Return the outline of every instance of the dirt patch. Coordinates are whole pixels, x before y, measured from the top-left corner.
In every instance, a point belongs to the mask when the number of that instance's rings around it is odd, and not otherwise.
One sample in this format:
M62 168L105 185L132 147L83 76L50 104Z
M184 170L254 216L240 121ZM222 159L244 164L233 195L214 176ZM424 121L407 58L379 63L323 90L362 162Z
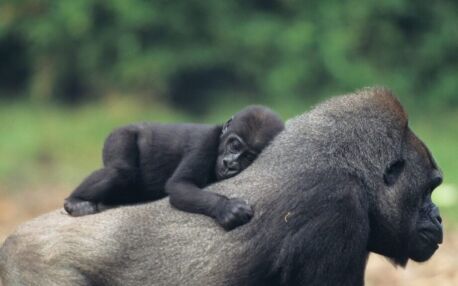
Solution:
M386 259L375 254L371 254L367 268L366 275L366 286L405 286L409 285L422 286L430 285L439 286L451 286L458 285L458 230L447 234L443 244L430 261L421 264L410 262L405 269L395 267ZM70 189L67 187L57 188L41 188L35 192L21 193L13 196L0 193L0 241L3 241L7 235L14 231L15 227L19 224L25 221L54 209L62 207L63 200L68 194L61 191L52 191L55 190Z
M69 194L59 191L54 191L59 188L54 187L52 188L41 188L36 191L26 193L22 192L18 194L6 194L0 191L0 241L3 242L7 235L14 231L17 225L39 215L61 207L62 207L64 198Z

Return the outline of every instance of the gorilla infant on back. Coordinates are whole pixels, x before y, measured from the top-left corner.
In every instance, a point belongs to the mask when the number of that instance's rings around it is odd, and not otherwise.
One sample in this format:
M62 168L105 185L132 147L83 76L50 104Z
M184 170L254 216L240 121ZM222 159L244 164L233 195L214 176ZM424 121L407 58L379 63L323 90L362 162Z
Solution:
M238 113L222 126L218 125L188 124L161 124L151 123L135 124L119 128L112 132L106 140L103 151L103 159L104 167L94 172L83 181L65 201L64 208L71 216L79 216L96 213L107 206L129 204L156 200L169 195L171 204L180 210L203 214L213 218L223 227L229 230L249 221L253 215L252 207L240 199L231 199L219 194L199 190L210 183L234 176L249 166L273 138L284 128L284 124L278 116L268 108L260 106L249 106Z

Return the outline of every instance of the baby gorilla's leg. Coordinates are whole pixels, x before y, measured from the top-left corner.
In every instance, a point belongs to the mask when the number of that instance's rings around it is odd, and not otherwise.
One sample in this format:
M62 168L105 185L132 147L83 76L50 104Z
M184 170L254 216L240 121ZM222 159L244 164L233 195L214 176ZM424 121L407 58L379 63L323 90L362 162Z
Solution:
M96 213L104 209L101 205L121 205L127 203L132 203L138 201L139 183L139 178L138 159L139 153L137 145L137 131L135 126L128 126L116 130L110 134L105 142L103 153L104 168L95 171L84 180L65 201L64 206L65 210L72 216L79 216Z
M65 200L64 207L67 212L73 216L81 216L96 213L101 210L98 206L98 204L121 204L129 201L129 196L128 191L135 192L135 183L137 175L137 171L134 169L123 169L112 167L105 167L94 172L83 181L75 190L70 197ZM131 197L135 197L133 193Z

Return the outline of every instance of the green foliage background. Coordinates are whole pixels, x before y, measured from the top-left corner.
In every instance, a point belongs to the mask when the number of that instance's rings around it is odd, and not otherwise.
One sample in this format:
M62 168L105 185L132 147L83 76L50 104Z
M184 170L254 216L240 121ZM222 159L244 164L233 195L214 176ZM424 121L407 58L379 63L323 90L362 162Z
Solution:
M142 120L220 122L245 104L257 102L272 105L285 119L305 111L322 98L351 91L368 85L386 85L395 91L410 113L412 126L431 148L445 174L445 185L435 198L451 217L458 217L458 93L458 1L450 0L437 1L411 0L358 1L240 0L225 1L181 0L172 1L156 0L0 0L0 186L0 190L13 191L44 185L61 186L68 192L89 172L100 164L100 149L104 138L112 128L129 122Z
M395 0L379 1L338 1L256 0L213 1L191 0L186 1L102 0L22 0L3 0L0 4L0 24L1 74L7 74L13 69L17 74L7 76L9 83L2 79L3 84L27 92L29 96L41 98L53 97L77 102L88 96L101 96L113 90L127 90L151 96L161 96L175 103L183 104L189 98L200 98L205 103L215 96L263 97L275 102L307 97L319 97L334 92L350 91L360 87L375 84L389 85L400 94L424 99L430 104L444 105L458 104L456 93L458 86L458 1Z

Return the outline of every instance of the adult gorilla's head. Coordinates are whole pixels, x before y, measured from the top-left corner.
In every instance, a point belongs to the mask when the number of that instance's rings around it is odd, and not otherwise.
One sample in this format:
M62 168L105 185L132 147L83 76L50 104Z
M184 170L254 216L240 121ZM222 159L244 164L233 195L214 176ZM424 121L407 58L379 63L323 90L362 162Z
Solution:
M443 239L442 222L438 209L431 199L432 191L442 183L442 174L424 143L418 139L409 127L405 116L399 105L392 108L397 108L398 120L392 120L399 123L398 129L400 133L393 136L390 129L384 131L389 135L385 137L388 141L393 137L393 142L379 142L383 144L393 144L389 156L381 160L379 172L380 176L373 176L377 181L373 183L375 188L371 190L372 206L370 213L371 230L369 239L368 250L390 257L398 264L405 265L409 258L419 262L425 261L432 256Z
M432 256L443 238L441 219L438 209L431 199L432 191L442 183L442 174L426 146L409 128L407 115L398 101L388 90L382 88L374 89L359 90L358 96L353 95L340 97L330 100L318 109L315 116L321 117L318 125L322 126L331 123L331 128L325 136L329 136L324 152L328 154L329 161L342 171L357 177L363 183L367 196L369 215L369 230L368 250L392 258L397 264L405 265L409 258L419 262L427 260Z

